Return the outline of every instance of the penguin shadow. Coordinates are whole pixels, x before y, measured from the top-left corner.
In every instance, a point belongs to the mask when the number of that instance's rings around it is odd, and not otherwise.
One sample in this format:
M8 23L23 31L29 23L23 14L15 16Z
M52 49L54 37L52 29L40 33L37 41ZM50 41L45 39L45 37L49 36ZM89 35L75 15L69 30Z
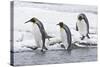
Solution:
M47 51L40 52L42 51L35 51L36 54L43 56L45 56L46 52Z
M42 52L40 48L34 48L30 46L25 47L28 48L32 50L31 52L34 52L36 56L44 56L48 54L52 55L50 54L54 53L57 54L55 53L60 54L71 55L72 48L71 50L71 48L65 49L63 43L61 46L61 49L50 49L43 51Z
M65 53L71 55L72 50L72 46L68 47L68 49L65 49L65 47L62 43L61 46L62 49L63 47L64 51L65 52L67 52Z
M65 48L64 53L66 53L66 55L71 55L72 49L66 50Z

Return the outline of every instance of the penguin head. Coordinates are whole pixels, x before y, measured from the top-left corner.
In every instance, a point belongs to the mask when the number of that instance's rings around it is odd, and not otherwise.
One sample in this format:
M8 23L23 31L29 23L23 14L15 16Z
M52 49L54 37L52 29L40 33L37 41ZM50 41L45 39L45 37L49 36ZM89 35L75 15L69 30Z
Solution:
M36 23L36 18L34 17L29 20L24 23L27 23L29 22Z
M63 27L64 23L63 25L63 22L58 23L60 24L56 24L59 25L61 27Z
M82 14L79 14L78 19L79 21L84 20L85 20L86 16L84 13L80 13Z
M78 18L78 19L80 22L83 18L83 16L79 15Z

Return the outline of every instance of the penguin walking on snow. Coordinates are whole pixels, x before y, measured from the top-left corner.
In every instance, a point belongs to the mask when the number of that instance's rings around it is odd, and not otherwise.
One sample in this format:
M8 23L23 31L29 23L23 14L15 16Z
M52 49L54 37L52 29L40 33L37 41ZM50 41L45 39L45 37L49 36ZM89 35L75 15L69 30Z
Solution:
M37 18L33 17L33 18L26 22L24 23L32 22L33 25L34 35L35 38L34 38L36 42L37 46L32 49L36 50L38 48L42 48L41 50L43 53L44 49L47 50L48 50L45 45L45 39L47 38L51 38L51 36L48 36L41 21L40 22Z
M81 40L83 40L85 37L90 38L89 35L89 23L87 18L85 14L81 13L82 14L79 14L77 23L76 24L76 30L79 31L79 32L82 36Z
M60 29L61 37L63 45L60 46L68 50L71 49L72 41L71 33L70 30L67 25L66 25L62 22L58 23L60 24L56 24L60 26Z

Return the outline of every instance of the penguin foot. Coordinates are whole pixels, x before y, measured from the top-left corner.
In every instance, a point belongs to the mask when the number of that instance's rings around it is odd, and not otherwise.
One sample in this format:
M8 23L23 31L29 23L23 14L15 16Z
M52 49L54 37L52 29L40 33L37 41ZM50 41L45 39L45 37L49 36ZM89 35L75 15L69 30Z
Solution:
M62 43L61 45L62 46L60 47L65 49L65 47Z
M35 50L39 47L35 47L35 48L32 49Z
M90 39L89 35L87 33L87 38L89 38Z
M45 50L49 50L46 48L45 46Z
M85 37L86 36L82 36L81 40L83 40Z
M43 46L42 49L48 50L46 46Z
M41 52L45 52L45 50L43 49L41 49Z
M40 51L43 52L43 49Z
M35 48L31 47L28 46L27 48L29 48L33 50L35 50L39 47L33 47Z

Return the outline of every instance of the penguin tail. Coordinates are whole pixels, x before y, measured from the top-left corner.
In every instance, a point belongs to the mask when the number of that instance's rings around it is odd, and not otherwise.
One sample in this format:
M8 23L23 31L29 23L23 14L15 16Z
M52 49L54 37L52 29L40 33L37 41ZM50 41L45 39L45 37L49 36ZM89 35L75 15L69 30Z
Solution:
M46 38L54 38L51 36L47 35Z
M52 39L53 37L48 35L46 37L49 41L51 37Z
M50 36L45 32L45 39L46 37L49 41L50 38L54 38L51 36Z

